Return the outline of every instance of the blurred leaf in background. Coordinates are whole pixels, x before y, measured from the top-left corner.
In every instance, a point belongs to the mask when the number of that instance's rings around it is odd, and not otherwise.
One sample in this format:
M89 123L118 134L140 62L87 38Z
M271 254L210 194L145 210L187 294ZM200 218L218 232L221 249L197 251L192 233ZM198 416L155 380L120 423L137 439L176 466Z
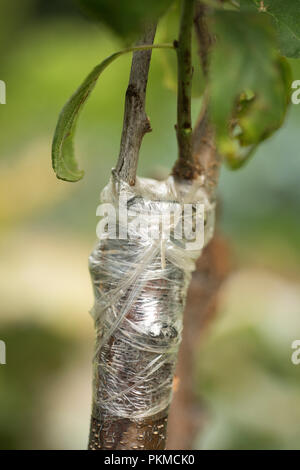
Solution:
M240 0L242 10L256 10L272 19L276 32L279 44L280 51L284 56L292 58L300 58L300 3L296 0L264 0L263 2L259 0Z
M279 274L255 267L245 267L236 271L229 281L221 297L219 320L211 326L198 351L197 380L197 389L200 397L205 399L210 420L203 434L199 436L198 444L200 448L215 449L299 449L300 435L299 425L300 413L300 368L291 362L292 342L300 334L300 297L299 283L284 278Z
M47 387L53 378L58 376L68 363L71 356L75 351L75 342L71 339L61 335L54 331L38 325L20 321L18 324L2 325L0 329L1 337L5 342L7 347L7 365L1 367L0 380L0 448L6 450L42 448L47 439L47 430L44 425L45 403L43 403L43 395Z
M269 136L282 125L287 110L291 80L288 63L276 54L274 48L275 38L273 28L267 17L258 13L224 11L215 13L213 21L214 30L217 37L217 41L212 53L210 90L211 94L211 114L216 129L218 150L232 168L238 168L246 161L253 152L258 144Z
M52 448L85 447L89 416L90 382L89 372L91 351L84 355L79 368L75 362L72 382L69 373L70 365L83 343L92 345L92 321L87 314L93 299L85 260L95 240L96 217L95 213L100 191L106 183L118 155L125 94L131 59L125 56L103 75L101 87L94 90L95 96L84 110L78 135L78 155L85 159L86 178L74 186L56 180L49 163L52 137L59 111L69 96L93 66L122 46L121 42L106 26L85 20L72 0L21 0L1 0L0 18L1 50L0 78L8 83L8 104L0 107L0 194L1 198L0 257L0 338L7 341L8 365L0 368L0 448ZM203 436L198 439L198 448L285 448L299 445L299 369L290 363L290 341L300 334L299 284L300 280L300 193L299 178L300 170L299 145L300 106L291 106L286 125L258 149L258 156L236 175L223 167L220 184L220 227L230 238L235 262L242 270L224 286L225 305L221 306L221 314L203 345L197 357L199 363L197 389L208 405L210 412ZM176 96L163 86L164 69L160 52L153 55L150 73L147 108L154 132L144 139L138 173L144 176L163 175L176 159ZM175 39L178 17L174 13L167 40ZM300 79L300 62L290 59L295 79ZM223 59L223 66L229 67L231 55L231 50ZM193 108L199 111L199 101L194 99Z
M173 0L150 0L146 1L136 0L128 0L124 1L120 0L77 0L81 6L83 10L93 18L107 25L116 33L123 37L132 39L137 36L142 30L145 24L151 22L156 22L159 17L164 13L171 4Z

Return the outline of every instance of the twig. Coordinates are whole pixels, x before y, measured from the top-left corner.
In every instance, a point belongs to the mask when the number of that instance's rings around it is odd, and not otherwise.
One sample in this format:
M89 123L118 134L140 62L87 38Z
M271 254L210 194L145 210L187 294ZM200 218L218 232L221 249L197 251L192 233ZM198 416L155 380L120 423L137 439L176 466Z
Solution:
M133 56L129 84L126 93L123 127L119 157L115 172L122 179L131 185L135 184L136 175L139 153L143 137L147 133L151 131L151 126L145 111L145 103L149 69L152 50L134 52ZM141 41L137 44L152 44L154 40L156 30L156 26L149 27Z
M192 58L191 54L192 38L192 25L194 14L194 0L183 0L180 26L179 39L174 45L177 49L178 71L178 86L177 109L177 123L176 128L179 152L178 159L174 166L173 173L180 178L189 179L193 179L195 175L195 166L192 154L192 130L191 107L192 75Z
M199 172L205 179L205 186L211 198L215 196L215 192L218 180L220 165L220 160L216 150L213 128L209 119L209 96L207 90L204 95L202 107L199 117L194 128L193 137L193 157L198 164ZM209 8L201 2L199 0L196 4L194 22L199 55L205 79L208 79L209 73L209 53L214 41L207 24L206 16Z
M194 21L194 25L196 34L196 38L198 43L198 50L200 58L204 76L206 79L208 76L208 57L211 46L213 42L206 20L206 14L209 8L199 1L196 2Z
M168 437L168 449L192 449L195 437L205 419L204 407L194 393L194 378L195 364L193 359L195 350L208 323L212 321L216 313L217 292L230 270L229 252L227 244L220 236L216 235L205 249L197 264L197 270L193 274L193 278L189 291L186 306L182 346L180 350L177 371L179 378L179 385L171 406L170 415L170 431ZM205 92L201 111L193 132L193 155L199 166L199 170L204 179L205 188L211 198L215 198L220 163L215 146L213 129L209 119L209 94ZM213 42L208 29L205 17L208 9L205 2L197 2L195 12L194 24L199 48L199 56L205 78L209 76L209 51Z

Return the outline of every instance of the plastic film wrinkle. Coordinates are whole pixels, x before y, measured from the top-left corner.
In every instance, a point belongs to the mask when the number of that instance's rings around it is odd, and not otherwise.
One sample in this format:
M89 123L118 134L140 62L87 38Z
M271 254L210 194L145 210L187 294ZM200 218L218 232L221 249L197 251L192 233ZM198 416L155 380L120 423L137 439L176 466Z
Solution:
M126 227L128 239L113 238L109 232L104 233L89 258L89 265L93 286L95 301L92 313L96 328L96 345L94 361L93 402L93 417L98 418L102 415L118 418L140 419L154 415L167 408L171 402L173 378L182 331L182 320L188 285L197 259L201 254L201 249L187 249L186 240L176 238L175 233L179 215L184 204L200 203L204 205L204 246L213 235L215 206L209 199L200 181L188 182L177 182L172 176L162 182L138 177L134 188L113 177L102 192L101 202L113 204L118 214L121 196L127 201L126 206L130 218L130 212L139 215L139 224L131 224ZM164 219L166 213L174 214L165 223L160 225L155 237L151 237L147 231L160 216ZM119 216L117 220L117 233L124 233L123 219Z

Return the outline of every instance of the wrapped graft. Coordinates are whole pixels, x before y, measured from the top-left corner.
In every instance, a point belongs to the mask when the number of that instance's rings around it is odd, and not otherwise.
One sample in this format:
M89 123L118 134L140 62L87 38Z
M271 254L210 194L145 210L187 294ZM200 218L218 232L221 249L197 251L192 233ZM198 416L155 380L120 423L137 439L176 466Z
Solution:
M102 219L97 232L100 240L88 260L94 289L95 303L92 312L96 329L96 345L94 361L93 406L90 448L106 448L119 449L126 448L126 440L129 434L133 448L149 448L149 425L153 434L152 449L164 448L168 410L172 395L173 378L181 337L185 299L192 272L203 247L213 237L215 204L210 202L199 180L192 182L177 182L171 177L163 182L139 178L133 188L114 176L102 193L102 209L111 210L110 219Z

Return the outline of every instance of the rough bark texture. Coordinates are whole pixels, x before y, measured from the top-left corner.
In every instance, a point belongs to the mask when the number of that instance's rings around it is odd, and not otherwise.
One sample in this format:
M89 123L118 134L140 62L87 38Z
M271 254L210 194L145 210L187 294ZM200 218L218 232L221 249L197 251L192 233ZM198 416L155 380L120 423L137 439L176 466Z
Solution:
M120 150L118 162L115 170L118 176L131 185L135 184L136 173L139 153L143 137L146 133L151 131L151 126L145 111L146 90L147 86L149 69L151 59L152 51L139 51L134 53L132 63L130 77L128 87L126 93L124 118L123 127ZM136 45L145 44L152 44L155 36L156 27L152 26L146 32L144 38Z
M215 197L216 190L218 182L221 161L216 151L216 148L214 140L214 133L211 125L209 121L206 105L205 104L203 110L196 124L193 134L193 155L195 160L198 164L199 174L204 177L204 182L205 188L211 198Z
M170 408L168 432L167 448L172 450L183 449L187 450L192 449L195 437L198 431L203 427L206 414L205 408L199 401L195 394L195 378L194 374L197 349L202 336L211 322L214 320L217 310L218 293L223 282L230 271L230 252L226 240L217 234L205 249L197 264L197 269L194 273L188 294L184 320L183 339L180 349L176 374L179 378L177 388Z
M89 450L161 450L165 449L166 444L167 414L163 414L137 421L132 421L128 419L118 419L111 421L99 420L92 418L90 434Z
M206 189L211 197L215 193L217 186L221 161L216 151L214 135L213 129L209 120L209 95L207 89L203 98L203 103L201 112L193 132L193 155L198 165L199 174L204 176ZM205 79L209 79L209 53L213 43L213 39L208 28L206 16L209 8L198 0L195 10L194 24L198 46L198 51Z

